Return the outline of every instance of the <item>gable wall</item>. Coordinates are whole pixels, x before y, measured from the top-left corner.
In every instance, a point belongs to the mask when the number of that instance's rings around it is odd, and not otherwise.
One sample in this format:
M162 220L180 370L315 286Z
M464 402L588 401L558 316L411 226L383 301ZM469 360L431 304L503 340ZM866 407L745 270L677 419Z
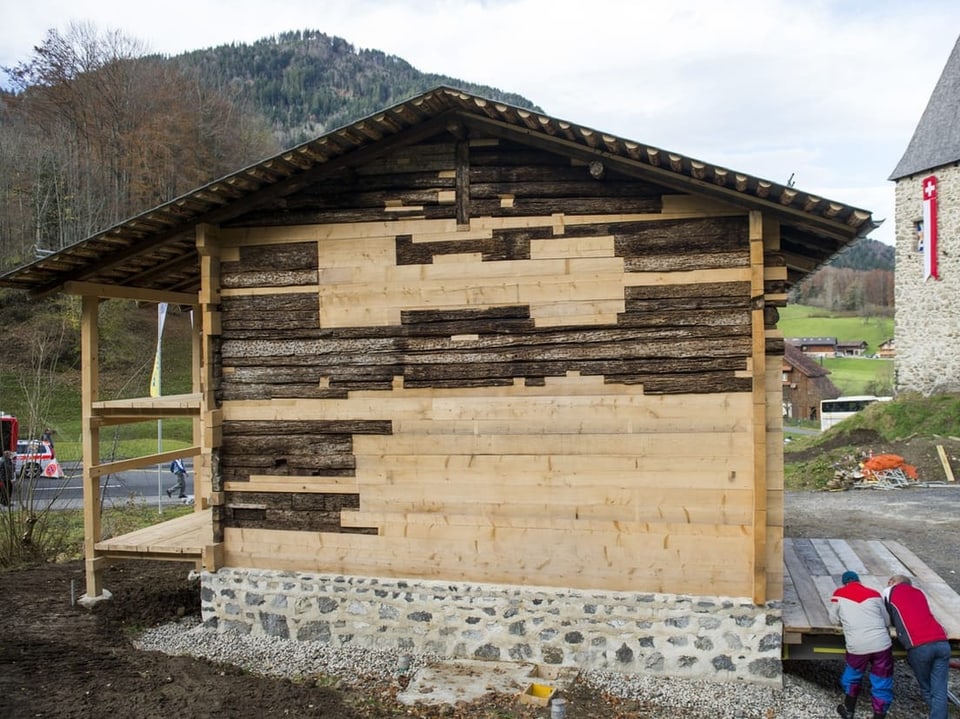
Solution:
M781 583L782 494L779 357L768 361L758 394L752 369L756 350L782 354L782 338L756 336L747 216L627 178L591 179L586 166L505 143L481 140L469 149L469 224L456 221L464 191L454 142L409 149L341 175L221 230L219 378L223 423L219 462L225 561L234 566L590 588L752 596L757 567L768 567L771 596L778 597ZM768 403L759 420L769 428L758 465L755 397Z
M960 353L957 349L960 338L960 304L956 301L960 293L960 167L948 166L899 180L896 185L896 219L895 336L896 340L895 383L898 392L919 392L925 395L946 392L960 392ZM938 178L938 248L939 280L923 280L923 253L917 250L916 222L922 219L922 180L932 174Z

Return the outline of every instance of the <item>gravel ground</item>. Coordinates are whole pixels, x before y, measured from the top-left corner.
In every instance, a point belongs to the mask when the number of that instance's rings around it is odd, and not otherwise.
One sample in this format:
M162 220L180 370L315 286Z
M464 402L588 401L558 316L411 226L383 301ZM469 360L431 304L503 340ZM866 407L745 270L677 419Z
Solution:
M599 694L616 698L620 716L648 717L654 719L707 716L723 719L804 719L835 716L840 694L837 681L844 665L840 660L786 662L782 689L739 683L721 683L584 671L572 689L567 712L568 718L616 716L584 712L583 698ZM842 492L788 492L786 499L786 535L796 537L895 539L904 543L960 591L960 582L952 561L960 552L960 489L951 485L890 490L859 489ZM302 643L293 652L289 644L272 638L221 635L198 626L196 619L162 626L143 634L136 645L140 648L187 655L231 663L251 671L279 677L301 677L322 674L337 677L345 687L396 682L399 655L389 652L352 652L316 643ZM914 719L927 714L911 671L904 661L898 661L895 675L896 698L888 719ZM414 656L411 672L436 658ZM868 708L868 696L861 703ZM859 713L870 715L865 707Z

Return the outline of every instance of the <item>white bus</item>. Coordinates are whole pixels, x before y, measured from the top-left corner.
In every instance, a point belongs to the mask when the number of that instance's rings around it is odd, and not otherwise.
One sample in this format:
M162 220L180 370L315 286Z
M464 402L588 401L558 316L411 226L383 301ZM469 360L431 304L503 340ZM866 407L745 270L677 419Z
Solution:
M842 396L835 399L822 400L820 406L820 415L821 431L825 431L839 422L857 413L870 404L879 401L889 401L893 398L888 396L857 395L855 396Z

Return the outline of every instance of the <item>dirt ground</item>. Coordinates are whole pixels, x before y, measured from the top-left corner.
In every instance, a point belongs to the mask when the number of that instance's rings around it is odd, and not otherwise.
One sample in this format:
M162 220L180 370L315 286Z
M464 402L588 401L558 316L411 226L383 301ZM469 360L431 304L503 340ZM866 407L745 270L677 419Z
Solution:
M343 719L398 716L413 717L529 718L546 716L544 708L519 706L514 696L490 696L471 705L412 709L395 703L396 685L370 683L361 690L334 687L323 681L294 682L255 676L236 668L205 661L134 650L130 638L144 628L199 612L198 584L187 582L187 564L129 561L108 568L104 581L115 597L89 610L71 604L71 584L77 596L84 592L83 562L56 564L0 574L0 603L5 621L0 626L0 717L121 717L135 719L183 717L325 717ZM788 492L786 500L786 535L796 537L896 539L903 542L960 592L955 560L960 554L960 487L942 486L885 491L872 489L841 492ZM569 716L581 719L624 719L668 716L643 703L613 699L575 684L566 694ZM836 667L810 666L817 662L786 662L786 670L827 686L840 674Z

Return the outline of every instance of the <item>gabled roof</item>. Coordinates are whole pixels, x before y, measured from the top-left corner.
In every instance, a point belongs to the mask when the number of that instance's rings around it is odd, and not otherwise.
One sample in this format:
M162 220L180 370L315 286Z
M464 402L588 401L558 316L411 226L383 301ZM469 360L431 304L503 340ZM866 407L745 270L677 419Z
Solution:
M960 37L958 39L903 156L888 179L894 180L953 163L960 160L960 119L957 114L960 109Z
M784 361L803 374L811 378L824 377L830 374L830 371L826 369L816 361L804 353L797 347L787 343L784 348Z
M438 87L205 185L37 261L0 275L0 286L26 290L38 296L63 290L68 283L79 282L167 292L197 292L200 286L199 260L192 231L198 223L223 224L257 206L281 200L336 170L368 161L372 156L457 128L511 139L548 151L589 161L598 159L623 174L638 176L679 192L703 195L749 209L758 209L775 215L781 220L781 246L791 284L814 270L854 240L876 228L872 213L783 185L531 111L445 87Z

